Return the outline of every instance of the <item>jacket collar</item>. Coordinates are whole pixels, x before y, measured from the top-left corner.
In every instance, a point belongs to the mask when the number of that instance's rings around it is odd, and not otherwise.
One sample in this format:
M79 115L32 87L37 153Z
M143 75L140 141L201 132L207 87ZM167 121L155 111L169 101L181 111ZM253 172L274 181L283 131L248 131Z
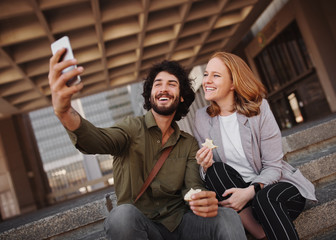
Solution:
M152 111L147 111L147 112L144 116L145 124L148 130L151 128L155 127L159 130L161 129L159 129L153 114ZM182 132L181 132L179 127L175 121L173 120L171 124L171 125L174 130L174 134L173 132L174 138L173 136L174 141L177 141L181 134L183 136Z

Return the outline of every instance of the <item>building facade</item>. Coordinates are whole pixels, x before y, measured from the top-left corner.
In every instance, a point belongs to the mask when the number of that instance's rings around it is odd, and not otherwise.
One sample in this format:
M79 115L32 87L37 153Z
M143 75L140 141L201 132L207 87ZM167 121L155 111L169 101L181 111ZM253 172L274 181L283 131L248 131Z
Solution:
M64 128L55 115L54 115L52 107L49 107L35 111L29 113L30 118L43 164L43 168L46 173L51 191L49 198L51 202L64 200L93 190L101 188L113 183L112 170L113 158L109 155L86 155L79 152L72 144ZM122 87L78 99L72 101L72 106L85 118L98 127L108 127L127 116L133 116L142 113L136 103L141 104L142 100L139 100L139 90L141 87L141 83L131 85Z
M336 17L332 10L336 8L336 2L327 0L313 1L291 0L286 2L277 13L269 19L264 27L255 32L254 38L250 41L245 49L246 56L251 67L268 90L268 100L280 128L284 130L303 123L307 123L328 116L336 111L336 73L334 65L336 58Z

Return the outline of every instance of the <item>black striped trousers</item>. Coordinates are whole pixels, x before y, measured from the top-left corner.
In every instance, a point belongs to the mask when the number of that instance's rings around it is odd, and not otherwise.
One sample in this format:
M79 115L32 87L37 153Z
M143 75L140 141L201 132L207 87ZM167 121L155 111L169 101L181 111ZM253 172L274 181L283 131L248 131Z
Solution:
M268 240L279 239L277 240L295 239L299 239L298 235L293 222L303 210L305 205L306 200L299 192L296 187L289 183L285 182L279 182L268 186L267 186L257 193L251 201L244 206L246 207L252 205L252 211L255 217L262 226L266 235ZM215 162L208 170L205 178L206 186L209 190L216 192L217 199L220 201L224 200L222 195L226 189L233 188L246 188L251 184L245 182L237 171L228 165L223 163Z

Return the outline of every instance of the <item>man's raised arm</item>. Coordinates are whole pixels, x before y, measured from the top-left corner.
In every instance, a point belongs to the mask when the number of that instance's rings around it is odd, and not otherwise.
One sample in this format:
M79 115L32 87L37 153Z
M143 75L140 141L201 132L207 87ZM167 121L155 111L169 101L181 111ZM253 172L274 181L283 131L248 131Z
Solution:
M79 83L79 84L68 87L66 84L67 81L80 74L84 71L83 67L78 67L66 73L62 73L62 70L72 65L77 64L77 60L73 59L59 62L60 57L61 57L65 50L65 48L59 50L55 55L51 57L50 61L48 78L52 96L52 103L55 115L58 117L61 122L68 130L73 131L77 129L80 125L80 117L78 113L71 107L71 99L74 94L80 91L83 87L83 83Z

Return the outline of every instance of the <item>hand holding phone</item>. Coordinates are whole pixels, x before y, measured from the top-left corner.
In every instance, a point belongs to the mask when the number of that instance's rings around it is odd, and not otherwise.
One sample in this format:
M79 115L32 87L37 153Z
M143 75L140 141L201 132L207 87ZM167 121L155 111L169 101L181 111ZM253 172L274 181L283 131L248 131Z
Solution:
M51 44L51 48L53 56L59 49L66 48L66 50L59 60L59 62L72 59L74 58L73 52L71 47L69 38L66 36L64 36ZM69 87L80 83L81 81L80 76L78 75L68 81L67 81L66 85ZM64 73L65 73L77 67L77 65L73 65L69 67L68 67L61 72Z

